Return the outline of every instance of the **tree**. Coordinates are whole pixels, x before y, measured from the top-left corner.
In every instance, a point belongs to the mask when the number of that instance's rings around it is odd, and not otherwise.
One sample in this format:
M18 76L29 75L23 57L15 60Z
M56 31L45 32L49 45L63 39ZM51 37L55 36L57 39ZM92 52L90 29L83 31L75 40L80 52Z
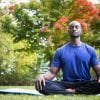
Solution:
M24 48L24 50L34 52L42 52L39 54L45 54L44 58L48 60L51 60L53 54L56 48L60 47L62 45L67 42L69 38L67 33L66 31L66 27L69 22L73 20L78 20L82 25L84 27L85 33L89 33L90 34L92 32L88 32L88 27L94 18L96 18L97 15L98 17L98 10L93 4L86 0L45 0L41 0L40 2L36 2L36 0L34 0L29 3L25 4L18 4L13 6L13 9L9 9L10 10L7 15L6 13L3 17L5 18L2 21L1 19L2 24L2 28L5 33L6 31L13 35L14 42L17 42L25 40L28 43L27 48ZM87 34L86 34L83 40L85 41L88 41ZM89 27L89 31L91 31L90 29ZM89 39L90 43L93 43L90 41ZM13 10L13 12L11 11ZM76 13L77 12L79 13ZM92 37L91 38L92 40ZM85 39L86 37L86 40Z
M10 34L7 34L0 32L0 54L1 52L0 57L0 84L5 84L9 85L24 84L25 81L25 84L32 84L33 82L33 80L32 80L35 76L37 72L37 69L35 65L36 65L37 61L37 56L39 56L35 53L28 52L24 51L20 51L20 52L17 50L22 50L20 49L25 48L25 41L22 42L22 41L18 43L13 43L13 42L12 38Z

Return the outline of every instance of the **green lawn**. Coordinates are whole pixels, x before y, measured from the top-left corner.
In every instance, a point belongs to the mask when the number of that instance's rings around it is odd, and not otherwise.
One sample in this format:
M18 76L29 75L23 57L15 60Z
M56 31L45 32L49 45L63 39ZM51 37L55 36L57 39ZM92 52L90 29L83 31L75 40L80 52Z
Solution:
M21 95L7 94L6 95L0 94L0 100L100 100L100 96L88 95L90 96L86 95L57 95L43 96L39 96L25 95ZM28 89L32 89L35 87L31 86L0 86L0 89L13 88L17 88Z

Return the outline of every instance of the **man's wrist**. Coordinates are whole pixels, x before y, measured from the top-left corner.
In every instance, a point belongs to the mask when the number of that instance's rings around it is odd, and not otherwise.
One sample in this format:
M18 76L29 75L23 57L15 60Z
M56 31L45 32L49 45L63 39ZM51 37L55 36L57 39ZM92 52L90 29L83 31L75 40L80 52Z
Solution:
M42 74L42 76L45 80L45 74Z
M99 79L100 77L100 73L97 73L97 79Z

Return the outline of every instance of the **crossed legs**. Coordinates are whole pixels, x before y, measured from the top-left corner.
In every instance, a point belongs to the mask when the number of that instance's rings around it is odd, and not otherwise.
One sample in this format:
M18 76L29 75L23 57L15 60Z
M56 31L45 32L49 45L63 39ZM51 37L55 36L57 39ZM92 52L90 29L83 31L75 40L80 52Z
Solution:
M77 82L73 83L73 82L59 81L49 81L47 80L45 84L45 86L43 86L42 90L38 91L41 93L46 95L53 94L96 94L100 93L100 83L98 83L98 82L93 80L89 81L81 82Z

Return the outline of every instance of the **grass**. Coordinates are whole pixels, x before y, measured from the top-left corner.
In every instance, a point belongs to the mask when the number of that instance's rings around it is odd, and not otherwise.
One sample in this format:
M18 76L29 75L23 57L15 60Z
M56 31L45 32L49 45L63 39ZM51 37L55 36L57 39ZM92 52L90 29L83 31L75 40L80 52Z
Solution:
M19 95L9 94L3 95L5 94L0 94L0 100L100 100L100 96L90 95L57 95L43 96L39 96L25 95ZM15 88L29 89L33 89L35 87L31 86L0 86L0 89Z

